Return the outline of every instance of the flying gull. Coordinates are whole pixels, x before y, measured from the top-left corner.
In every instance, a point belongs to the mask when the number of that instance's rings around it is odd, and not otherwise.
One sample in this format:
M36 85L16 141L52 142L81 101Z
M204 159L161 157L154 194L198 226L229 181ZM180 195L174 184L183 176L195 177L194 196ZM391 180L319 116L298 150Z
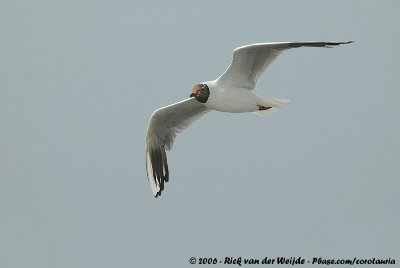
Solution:
M160 108L153 112L148 126L146 138L146 165L148 178L152 192L155 197L160 196L165 184L169 179L169 172L166 151L171 149L176 135L185 129L194 121L211 110L224 112L239 113L250 112L262 115L268 114L288 103L288 100L262 97L253 94L257 81L268 65L272 63L284 50L301 47L333 47L339 45L352 43L353 41L338 42L330 41L326 42L314 41L306 42L281 42L252 44L236 48L233 52L233 58L227 70L216 80L203 82L194 86L189 98L165 107Z

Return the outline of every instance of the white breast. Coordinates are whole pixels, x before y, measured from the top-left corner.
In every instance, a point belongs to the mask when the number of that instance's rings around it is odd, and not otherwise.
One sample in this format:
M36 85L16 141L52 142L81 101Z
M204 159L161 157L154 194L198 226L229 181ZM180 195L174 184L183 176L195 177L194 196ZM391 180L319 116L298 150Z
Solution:
M208 85L210 92L209 98L205 104L205 106L211 109L224 112L240 113L243 112L253 112L257 110L256 101L257 96L255 95L249 89L231 87L227 88L220 87L215 81L210 82L204 82Z

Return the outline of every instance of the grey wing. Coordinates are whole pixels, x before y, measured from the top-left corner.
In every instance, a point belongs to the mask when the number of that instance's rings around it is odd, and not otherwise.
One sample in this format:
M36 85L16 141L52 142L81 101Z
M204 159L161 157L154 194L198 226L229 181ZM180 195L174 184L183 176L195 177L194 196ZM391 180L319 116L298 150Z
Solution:
M158 109L152 114L147 131L146 140L146 162L147 174L151 189L155 197L161 196L161 192L164 188L164 183L169 181L169 172L166 151L171 149L176 135L189 126L194 121L209 111L210 110L200 103L194 98L190 98L174 104Z
M305 47L331 47L343 44L353 43L352 41L340 42L334 42L330 41L326 42L312 41L306 41L304 42L287 42L265 43L261 43L243 46L235 49L231 63L227 70L217 79L220 84L233 87L241 87L251 90L255 88L257 81L266 68L277 58L282 51L292 48Z

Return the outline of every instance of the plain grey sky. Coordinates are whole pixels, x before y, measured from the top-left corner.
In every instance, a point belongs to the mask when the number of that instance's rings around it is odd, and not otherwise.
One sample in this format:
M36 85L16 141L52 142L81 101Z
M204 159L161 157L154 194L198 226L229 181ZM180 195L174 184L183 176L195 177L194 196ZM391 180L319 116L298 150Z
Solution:
M400 258L399 180L400 176L399 77L399 1L95 1L83 0L53 1L3 1L0 7L0 268L33 267L194 267L187 262L190 257L249 257L258 258L284 256L339 258L355 257ZM287 51L275 61L260 80L258 95L291 99L289 106L267 117L244 114L210 113L177 137L174 148L169 154L171 178L161 198L153 198L146 178L144 141L148 120L153 110L188 97L193 84L218 77L228 66L234 47L257 42L301 40L355 40L353 44L332 49L304 48Z

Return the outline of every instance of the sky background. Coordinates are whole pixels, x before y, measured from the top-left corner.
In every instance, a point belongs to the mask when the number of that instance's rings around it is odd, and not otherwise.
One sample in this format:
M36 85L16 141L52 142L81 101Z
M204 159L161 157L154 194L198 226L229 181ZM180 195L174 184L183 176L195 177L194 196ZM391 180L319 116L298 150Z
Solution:
M55 1L1 0L0 9L0 267L62 268L113 267L194 267L187 262L190 257L235 257L258 258L282 256L336 258L394 258L400 263L400 197L399 50L400 1L394 1L99 1L81 0ZM258 95L292 100L288 106L269 116L211 112L177 137L173 150L169 152L170 180L160 198L153 198L147 180L145 166L145 134L150 115L156 109L187 98L194 83L216 79L228 66L234 48L259 41L354 40L353 44L330 49L312 48L293 49L284 53L271 65L258 84Z

